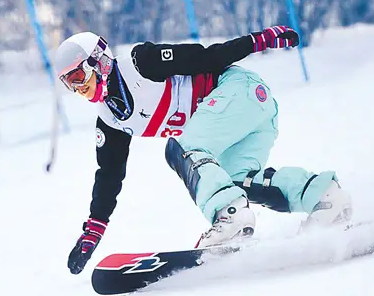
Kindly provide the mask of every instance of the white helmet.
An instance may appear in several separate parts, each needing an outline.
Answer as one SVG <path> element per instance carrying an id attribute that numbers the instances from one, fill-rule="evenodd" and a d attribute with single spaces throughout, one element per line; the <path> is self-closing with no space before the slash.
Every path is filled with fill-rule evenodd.
<path id="1" fill-rule="evenodd" d="M 56 51 L 55 68 L 58 74 L 58 76 L 70 90 L 74 89 L 71 85 L 67 84 L 67 80 L 65 79 L 65 75 L 79 68 L 85 71 L 87 77 L 92 74 L 92 70 L 96 72 L 99 78 L 98 85 L 95 96 L 97 99 L 95 102 L 99 100 L 98 95 L 102 101 L 103 96 L 107 95 L 106 79 L 108 74 L 112 71 L 114 57 L 104 38 L 101 37 L 91 32 L 83 32 L 74 35 L 63 41 Z M 81 81 L 81 83 L 85 83 L 87 81 Z"/>

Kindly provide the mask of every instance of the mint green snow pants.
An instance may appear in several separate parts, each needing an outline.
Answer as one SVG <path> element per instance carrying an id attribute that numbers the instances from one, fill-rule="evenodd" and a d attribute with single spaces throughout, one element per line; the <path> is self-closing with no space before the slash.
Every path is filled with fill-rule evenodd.
<path id="1" fill-rule="evenodd" d="M 254 179 L 254 183 L 262 183 L 263 171 L 271 150 L 278 135 L 278 125 L 277 121 L 278 105 L 265 82 L 255 73 L 237 66 L 231 66 L 219 77 L 218 85 L 198 106 L 178 141 L 185 151 L 196 149 L 204 151 L 190 155 L 193 161 L 205 158 L 212 158 L 218 161 L 219 166 L 213 163 L 208 163 L 199 167 L 198 170 L 200 177 L 196 190 L 196 203 L 209 222 L 213 223 L 215 213 L 242 195 L 246 195 L 245 191 L 238 186 L 234 186 L 233 181 L 243 181 L 250 170 L 261 170 Z M 310 184 L 302 197 L 302 192 L 307 182 L 315 174 L 302 168 L 292 167 L 285 167 L 278 170 L 272 177 L 272 185 L 279 187 L 285 197 L 288 201 L 290 210 L 294 212 L 305 212 L 310 213 L 328 187 L 332 179 L 336 179 L 335 172 L 324 172 L 318 175 Z"/>

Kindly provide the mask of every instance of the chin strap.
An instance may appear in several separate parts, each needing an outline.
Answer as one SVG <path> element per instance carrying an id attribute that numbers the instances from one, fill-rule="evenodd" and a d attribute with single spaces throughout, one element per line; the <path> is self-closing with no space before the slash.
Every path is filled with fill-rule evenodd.
<path id="1" fill-rule="evenodd" d="M 107 82 L 108 76 L 107 74 L 103 74 L 101 77 L 101 80 L 99 77 L 99 82 L 96 83 L 96 89 L 94 97 L 90 100 L 89 101 L 93 103 L 99 102 L 103 102 L 105 97 L 108 95 L 108 91 Z"/>

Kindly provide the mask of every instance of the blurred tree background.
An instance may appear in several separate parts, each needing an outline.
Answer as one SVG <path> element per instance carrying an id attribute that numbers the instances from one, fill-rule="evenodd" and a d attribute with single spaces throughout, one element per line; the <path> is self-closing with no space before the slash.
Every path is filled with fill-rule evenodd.
<path id="1" fill-rule="evenodd" d="M 155 42 L 166 41 L 178 41 L 188 39 L 190 33 L 183 0 L 48 0 L 35 0 L 38 15 L 43 27 L 47 43 L 50 48 L 56 48 L 63 39 L 75 33 L 88 30 L 104 36 L 113 45 L 139 42 L 147 40 Z M 200 37 L 233 37 L 246 34 L 276 24 L 289 24 L 285 0 L 194 0 L 194 4 Z M 305 46 L 310 42 L 310 34 L 317 29 L 335 26 L 348 26 L 358 22 L 367 23 L 374 23 L 374 0 L 294 0 L 303 35 Z M 33 33 L 29 20 L 24 0 L 0 0 L 0 50 L 23 50 L 35 45 Z"/>

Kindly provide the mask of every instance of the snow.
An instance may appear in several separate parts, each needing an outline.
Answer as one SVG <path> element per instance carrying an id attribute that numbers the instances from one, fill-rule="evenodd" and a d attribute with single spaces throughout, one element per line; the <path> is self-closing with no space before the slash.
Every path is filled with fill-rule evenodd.
<path id="1" fill-rule="evenodd" d="M 0 99 L 0 203 L 2 226 L 0 250 L 0 295 L 29 295 L 33 296 L 56 295 L 95 295 L 90 284 L 91 270 L 105 256 L 114 252 L 134 252 L 191 248 L 208 225 L 189 197 L 181 181 L 164 160 L 164 139 L 133 139 L 124 186 L 105 236 L 82 274 L 75 276 L 70 274 L 66 266 L 68 254 L 81 233 L 81 227 L 88 214 L 95 171 L 97 167 L 95 157 L 95 107 L 72 95 L 65 95 L 64 103 L 73 132 L 60 135 L 57 162 L 51 174 L 44 173 L 50 143 L 48 138 L 51 122 L 52 94 L 47 77 L 36 70 L 29 71 L 18 68 L 16 73 L 2 71 L 0 79 L 3 89 Z M 374 105 L 372 85 L 374 62 L 372 51 L 374 26 L 357 25 L 349 28 L 322 31 L 315 34 L 312 47 L 305 49 L 305 55 L 311 81 L 304 84 L 296 50 L 272 52 L 266 55 L 256 54 L 238 63 L 260 73 L 271 87 L 280 107 L 280 134 L 267 165 L 277 168 L 284 166 L 301 166 L 318 173 L 323 170 L 336 170 L 342 185 L 352 193 L 355 209 L 354 220 L 372 220 L 373 199 L 371 185 L 372 146 L 374 142 L 372 109 Z M 326 254 L 333 254 L 335 247 L 345 249 L 347 242 L 334 232 L 292 239 L 304 214 L 280 214 L 254 205 L 259 220 L 255 237 L 264 241 L 247 252 L 182 273 L 143 290 L 143 295 L 250 295 L 254 296 L 273 295 L 283 296 L 336 295 L 343 296 L 368 295 L 374 291 L 374 256 L 369 256 L 349 261 L 338 258 L 330 263 Z M 362 228 L 354 237 L 355 244 L 374 240 L 373 228 Z M 1 60 L 9 70 L 13 58 L 8 62 L 2 53 Z"/>

